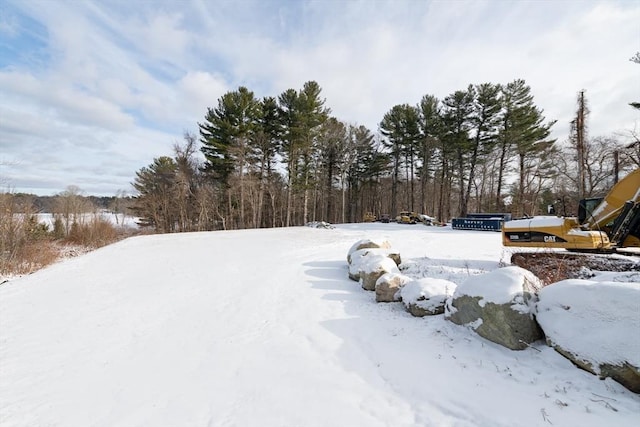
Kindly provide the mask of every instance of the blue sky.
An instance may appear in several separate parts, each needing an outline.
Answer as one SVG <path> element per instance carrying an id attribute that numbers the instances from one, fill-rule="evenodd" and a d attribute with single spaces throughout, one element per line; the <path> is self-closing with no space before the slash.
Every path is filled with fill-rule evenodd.
<path id="1" fill-rule="evenodd" d="M 224 93 L 244 84 L 258 96 L 277 96 L 288 88 L 300 89 L 305 81 L 317 80 L 332 114 L 346 122 L 365 125 L 375 132 L 385 112 L 400 103 L 416 104 L 425 93 L 442 98 L 472 83 L 506 83 L 521 77 L 531 86 L 536 102 L 548 119 L 558 120 L 553 132 L 558 141 L 566 141 L 579 90 L 585 89 L 590 108 L 589 135 L 625 137 L 625 132 L 640 131 L 640 116 L 627 103 L 640 100 L 640 66 L 628 61 L 640 48 L 640 1 L 390 1 L 374 0 L 260 1 L 154 0 L 132 1 L 0 0 L 0 185 L 7 190 L 45 195 L 58 193 L 73 185 L 92 195 L 131 194 L 135 172 L 163 154 L 168 156 L 185 131 L 197 132 L 197 124 Z"/>

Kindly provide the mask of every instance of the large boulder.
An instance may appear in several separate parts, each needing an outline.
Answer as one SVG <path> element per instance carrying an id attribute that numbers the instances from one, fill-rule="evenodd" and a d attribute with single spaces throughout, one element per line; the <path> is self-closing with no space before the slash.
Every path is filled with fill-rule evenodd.
<path id="1" fill-rule="evenodd" d="M 400 272 L 395 262 L 389 257 L 382 255 L 369 255 L 364 258 L 360 265 L 359 276 L 360 283 L 363 289 L 371 291 L 375 291 L 377 280 L 386 273 L 394 273 L 399 274 Z"/>
<path id="2" fill-rule="evenodd" d="M 521 350 L 526 348 L 530 343 L 543 338 L 543 334 L 534 317 L 535 307 L 537 300 L 536 292 L 543 287 L 540 280 L 530 272 L 519 267 L 512 266 L 495 270 L 485 274 L 471 277 L 457 287 L 450 302 L 447 306 L 445 315 L 447 319 L 457 324 L 471 326 L 480 336 L 493 342 L 514 350 Z"/>
<path id="3" fill-rule="evenodd" d="M 413 280 L 401 288 L 400 295 L 403 303 L 409 313 L 416 317 L 422 317 L 428 315 L 435 315 L 444 313 L 446 301 L 452 296 L 457 286 L 452 282 L 444 279 L 430 278 L 421 278 L 423 279 Z"/>
<path id="4" fill-rule="evenodd" d="M 389 241 L 386 240 L 362 239 L 352 245 L 348 252 L 347 256 L 347 260 L 348 264 L 352 264 L 352 254 L 357 251 L 364 249 L 378 248 L 385 249 L 391 249 L 391 245 Z"/>
<path id="5" fill-rule="evenodd" d="M 412 279 L 409 277 L 399 273 L 386 273 L 379 277 L 375 284 L 376 302 L 393 302 L 401 300 L 400 291 L 406 283 L 410 282 Z"/>
<path id="6" fill-rule="evenodd" d="M 610 377 L 635 393 L 640 393 L 640 341 L 639 337 L 640 325 L 640 283 L 598 282 L 589 280 L 569 279 L 547 286 L 539 292 L 539 301 L 537 305 L 537 320 L 545 334 L 547 343 L 577 366 L 602 378 Z"/>
<path id="7" fill-rule="evenodd" d="M 400 253 L 389 248 L 364 248 L 353 252 L 348 256 L 349 264 L 349 278 L 355 281 L 359 281 L 360 277 L 360 271 L 361 265 L 365 258 L 371 256 L 384 256 L 392 259 L 397 266 L 401 263 Z"/>

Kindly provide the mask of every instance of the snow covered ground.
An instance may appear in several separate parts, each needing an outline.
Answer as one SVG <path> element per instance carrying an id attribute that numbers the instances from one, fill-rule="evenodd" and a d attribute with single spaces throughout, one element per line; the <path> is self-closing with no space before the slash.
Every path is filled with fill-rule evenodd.
<path id="1" fill-rule="evenodd" d="M 134 237 L 0 285 L 0 424 L 4 426 L 236 426 L 240 427 L 329 426 L 489 426 L 636 426 L 640 424 L 640 397 L 610 379 L 602 380 L 577 368 L 542 342 L 524 351 L 512 351 L 483 339 L 470 330 L 444 320 L 443 316 L 413 318 L 400 303 L 376 304 L 374 295 L 347 278 L 346 254 L 353 243 L 363 238 L 386 239 L 402 254 L 405 275 L 447 279 L 459 284 L 470 276 L 488 272 L 509 261 L 512 248 L 502 248 L 499 233 L 410 225 L 369 223 L 337 225 L 334 230 L 305 227 L 142 236 Z"/>

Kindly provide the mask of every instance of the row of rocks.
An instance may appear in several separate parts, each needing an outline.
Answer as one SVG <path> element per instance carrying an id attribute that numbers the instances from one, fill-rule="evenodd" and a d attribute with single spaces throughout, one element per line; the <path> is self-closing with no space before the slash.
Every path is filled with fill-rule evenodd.
<path id="1" fill-rule="evenodd" d="M 576 295 L 577 283 L 555 284 L 546 288 L 532 272 L 516 266 L 505 267 L 479 276 L 472 276 L 459 286 L 447 280 L 431 278 L 415 279 L 402 274 L 400 270 L 401 258 L 399 252 L 393 250 L 389 242 L 364 239 L 355 243 L 348 252 L 349 278 L 360 283 L 363 289 L 375 292 L 376 302 L 402 302 L 409 313 L 418 317 L 442 314 L 451 322 L 469 327 L 482 337 L 513 350 L 523 350 L 536 341 L 544 339 L 551 346 L 577 366 L 603 378 L 609 377 L 617 381 L 633 392 L 640 393 L 640 369 L 633 354 L 618 361 L 599 361 L 597 357 L 590 357 L 587 350 L 576 351 L 556 330 L 556 325 L 570 321 L 567 317 L 572 315 L 569 302 L 559 310 L 544 303 L 544 295 L 557 306 L 558 294 L 565 286 L 573 286 L 570 295 Z M 545 322 L 539 319 L 552 312 L 565 318 L 555 318 Z M 605 322 L 601 325 L 605 334 L 612 327 Z M 620 301 L 629 304 L 634 302 Z"/>

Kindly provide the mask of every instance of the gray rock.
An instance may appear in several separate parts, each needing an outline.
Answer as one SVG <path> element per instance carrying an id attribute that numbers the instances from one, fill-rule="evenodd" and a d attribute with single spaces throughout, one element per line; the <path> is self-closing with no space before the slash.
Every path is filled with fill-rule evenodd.
<path id="1" fill-rule="evenodd" d="M 423 279 L 414 280 L 406 284 L 401 290 L 401 297 L 407 311 L 415 317 L 423 317 L 429 315 L 436 315 L 444 313 L 446 300 L 451 297 L 456 288 L 456 284 L 448 280 L 433 278 L 421 278 Z"/>
<path id="2" fill-rule="evenodd" d="M 546 336 L 547 344 L 579 367 L 601 378 L 611 378 L 635 393 L 640 393 L 640 344 L 638 340 L 637 332 L 640 327 L 640 286 L 636 283 L 610 282 L 599 282 L 588 280 L 570 279 L 555 283 L 546 287 L 539 292 L 539 301 L 537 305 L 537 319 Z M 634 331 L 631 336 L 621 333 L 622 329 Z M 590 337 L 587 341 L 578 337 Z M 620 329 L 621 323 L 627 327 Z"/>
<path id="3" fill-rule="evenodd" d="M 531 313 L 523 313 L 512 308 L 513 303 L 501 304 L 489 303 L 481 304 L 482 297 L 472 297 L 464 295 L 452 298 L 451 305 L 455 310 L 451 310 L 446 319 L 460 325 L 471 325 L 478 334 L 488 340 L 513 350 L 523 350 L 531 343 L 543 338 L 543 333 Z"/>
<path id="4" fill-rule="evenodd" d="M 547 344 L 555 349 L 559 353 L 569 360 L 578 367 L 586 371 L 598 376 L 602 379 L 609 377 L 622 385 L 626 388 L 635 393 L 640 393 L 640 371 L 637 367 L 632 365 L 627 362 L 623 362 L 617 365 L 606 363 L 595 364 L 572 352 L 565 349 L 560 345 L 555 343 L 551 339 L 547 339 Z"/>
<path id="5" fill-rule="evenodd" d="M 478 334 L 484 338 L 513 350 L 523 350 L 531 343 L 545 337 L 534 317 L 534 305 L 537 300 L 535 290 L 541 286 L 540 281 L 528 271 L 518 267 L 507 267 L 478 276 L 471 277 L 456 289 L 445 314 L 446 318 L 456 324 L 471 326 Z"/>

